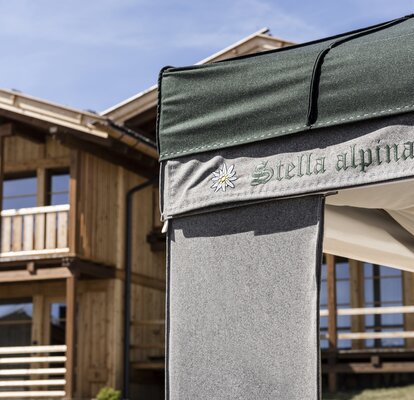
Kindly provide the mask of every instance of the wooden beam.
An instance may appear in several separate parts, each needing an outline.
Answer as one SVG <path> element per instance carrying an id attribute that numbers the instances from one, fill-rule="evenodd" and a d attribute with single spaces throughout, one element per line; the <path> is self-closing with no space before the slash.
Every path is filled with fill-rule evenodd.
<path id="1" fill-rule="evenodd" d="M 14 121 L 10 121 L 12 122 L 7 122 L 0 125 L 0 136 L 6 137 L 11 136 L 17 135 L 38 144 L 41 143 L 45 143 L 47 132 L 46 130 L 42 130 L 38 128 L 31 126 L 27 124 L 21 123 Z"/>
<path id="2" fill-rule="evenodd" d="M 164 370 L 165 368 L 165 363 L 161 362 L 138 362 L 136 363 L 132 363 L 131 366 L 132 368 L 140 370 Z"/>
<path id="3" fill-rule="evenodd" d="M 4 137 L 0 135 L 0 215 L 2 210 L 3 204 L 3 191 L 4 171 L 4 167 L 5 161 L 4 163 L 5 150 Z M 2 218 L 0 218 L 0 238 L 1 236 L 2 229 L 1 222 Z"/>
<path id="4" fill-rule="evenodd" d="M 37 206 L 39 207 L 46 206 L 47 204 L 47 196 L 48 186 L 46 169 L 43 167 L 39 167 L 38 166 L 36 176 L 37 174 Z"/>
<path id="5" fill-rule="evenodd" d="M 35 262 L 33 261 L 29 261 L 26 265 L 26 267 L 27 271 L 31 274 L 35 274 L 36 273 L 36 269 Z"/>
<path id="6" fill-rule="evenodd" d="M 116 275 L 115 267 L 107 265 L 95 263 L 95 262 L 74 257 L 75 258 L 71 258 L 63 259 L 63 265 L 69 267 L 77 272 L 78 276 L 85 276 L 95 278 L 103 278 L 110 279 L 115 277 Z"/>
<path id="7" fill-rule="evenodd" d="M 350 304 L 351 308 L 360 308 L 364 307 L 365 303 L 364 290 L 364 267 L 362 262 L 355 260 L 349 259 L 350 277 Z M 355 315 L 351 317 L 351 332 L 364 332 L 365 328 L 365 320 L 364 316 L 360 315 Z M 361 349 L 365 347 L 365 343 L 362 341 L 356 341 L 352 342 L 352 349 Z"/>
<path id="8" fill-rule="evenodd" d="M 336 273 L 335 256 L 328 254 L 326 255 L 327 275 L 328 308 L 329 317 L 328 315 L 328 327 L 329 345 L 328 368 L 329 366 L 328 380 L 329 392 L 334 394 L 337 390 L 337 378 L 335 370 L 337 342 L 337 335 L 336 292 Z"/>
<path id="9" fill-rule="evenodd" d="M 414 362 L 383 362 L 376 366 L 371 363 L 355 362 L 356 363 L 336 364 L 334 368 L 336 373 L 357 373 L 361 374 L 368 373 L 414 373 Z M 321 370 L 325 373 L 330 373 L 330 367 L 323 365 Z"/>
<path id="10" fill-rule="evenodd" d="M 66 344 L 67 348 L 66 357 L 66 383 L 65 388 L 66 396 L 70 399 L 74 397 L 75 393 L 75 369 L 76 361 L 75 363 L 76 347 L 76 302 L 77 280 L 76 275 L 72 275 L 66 279 Z"/>
<path id="11" fill-rule="evenodd" d="M 66 268 L 62 267 L 55 268 L 41 268 L 37 269 L 35 275 L 26 270 L 18 270 L 0 271 L 0 283 L 9 283 L 31 281 L 51 280 L 60 279 L 64 279 L 71 275 L 70 271 Z"/>
<path id="12" fill-rule="evenodd" d="M 69 194 L 69 202 L 70 206 L 69 219 L 69 224 L 68 228 L 69 232 L 69 248 L 72 253 L 76 254 L 78 251 L 78 238 L 79 234 L 78 229 L 79 226 L 78 221 L 79 220 L 78 215 L 79 187 L 79 179 L 81 171 L 80 164 L 80 159 L 79 150 L 75 149 L 71 149 L 70 162 L 70 171 Z"/>
<path id="13" fill-rule="evenodd" d="M 0 125 L 0 137 L 9 137 L 14 135 L 14 127 L 13 123 L 9 122 L 8 122 Z"/>
<path id="14" fill-rule="evenodd" d="M 10 163 L 8 162 L 5 166 L 5 174 L 17 174 L 22 172 L 26 172 L 29 170 L 36 170 L 39 168 L 49 169 L 54 168 L 58 169 L 65 168 L 69 167 L 70 163 L 70 157 L 56 157 L 52 158 L 43 158 L 35 160 L 31 160 L 26 162 Z"/>

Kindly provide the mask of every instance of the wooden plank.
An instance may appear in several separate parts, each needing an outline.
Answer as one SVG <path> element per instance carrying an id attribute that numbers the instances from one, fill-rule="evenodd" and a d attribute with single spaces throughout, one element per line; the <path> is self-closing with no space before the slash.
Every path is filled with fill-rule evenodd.
<path id="1" fill-rule="evenodd" d="M 410 373 L 414 372 L 414 362 L 382 362 L 379 366 L 375 366 L 371 363 L 364 363 L 355 363 L 337 364 L 335 367 L 335 371 L 338 373 L 357 373 L 361 374 L 366 373 Z M 329 372 L 328 366 L 323 366 L 323 372 Z"/>
<path id="2" fill-rule="evenodd" d="M 24 161 L 18 161 L 14 162 L 9 160 L 5 166 L 5 173 L 9 174 L 12 173 L 27 172 L 25 171 L 35 170 L 38 168 L 44 168 L 48 169 L 53 168 L 62 168 L 69 167 L 70 161 L 69 157 L 63 156 L 65 157 L 56 157 L 35 159 Z"/>
<path id="3" fill-rule="evenodd" d="M 56 226 L 57 222 L 56 213 L 49 213 L 47 214 L 46 215 L 46 239 L 45 241 L 46 245 L 46 249 L 52 249 L 56 248 Z"/>
<path id="4" fill-rule="evenodd" d="M 45 353 L 60 352 L 64 352 L 68 349 L 66 345 L 40 345 L 38 346 L 29 346 L 7 347 L 0 347 L 0 355 L 9 354 L 15 354 L 36 353 Z"/>
<path id="5" fill-rule="evenodd" d="M 69 193 L 69 203 L 71 208 L 69 213 L 68 228 L 68 246 L 71 252 L 77 255 L 78 249 L 78 236 L 79 234 L 78 229 L 79 223 L 78 225 L 79 197 L 80 175 L 80 159 L 79 150 L 70 149 L 70 170 Z"/>
<path id="6" fill-rule="evenodd" d="M 33 260 L 45 259 L 59 258 L 63 257 L 70 256 L 69 252 L 69 248 L 62 248 L 58 249 L 52 248 L 54 249 L 50 249 L 38 250 L 10 252 L 0 253 L 1 260 L 3 263 L 8 262 L 18 262 L 19 260 L 24 261 L 29 257 Z"/>
<path id="7" fill-rule="evenodd" d="M 29 380 L 11 381 L 13 380 L 7 381 L 0 381 L 0 387 L 18 387 L 43 386 L 58 386 L 65 385 L 66 382 L 65 379 L 48 379 L 40 380 L 42 379 L 38 379 L 34 380 Z"/>
<path id="8" fill-rule="evenodd" d="M 165 369 L 165 365 L 163 362 L 159 363 L 151 362 L 153 363 L 147 362 L 143 362 L 141 363 L 133 363 L 131 364 L 132 368 L 140 370 L 163 370 Z"/>
<path id="9" fill-rule="evenodd" d="M 68 212 L 66 211 L 62 211 L 58 213 L 57 214 L 58 218 L 57 237 L 57 248 L 67 248 L 68 246 Z"/>
<path id="10" fill-rule="evenodd" d="M 66 360 L 66 356 L 35 356 L 31 357 L 12 357 L 0 358 L 0 364 L 23 364 L 30 363 L 51 362 L 65 362 Z"/>
<path id="11" fill-rule="evenodd" d="M 56 268 L 39 268 L 36 270 L 36 274 L 31 274 L 28 270 L 0 271 L 0 283 L 11 283 L 27 281 L 49 280 L 58 279 L 62 279 L 66 278 L 72 275 L 68 268 L 64 267 L 58 267 Z"/>
<path id="12" fill-rule="evenodd" d="M 131 324 L 134 325 L 165 325 L 165 320 L 138 320 L 136 321 L 132 321 Z"/>
<path id="13" fill-rule="evenodd" d="M 33 296 L 33 306 L 32 327 L 32 331 L 31 336 L 32 344 L 38 345 L 47 344 L 43 340 L 43 322 L 44 302 L 44 298 L 45 298 L 44 294 L 37 294 Z M 37 365 L 33 367 L 40 367 Z M 36 347 L 38 346 L 33 346 Z"/>
<path id="14" fill-rule="evenodd" d="M 414 313 L 414 306 L 393 306 L 389 307 L 381 307 L 361 308 L 339 309 L 337 311 L 337 315 L 349 315 L 353 316 L 358 315 L 364 316 L 362 315 L 381 314 L 400 314 L 398 313 L 407 314 Z M 320 316 L 328 316 L 329 314 L 328 310 L 320 310 Z"/>
<path id="15" fill-rule="evenodd" d="M 11 223 L 11 217 L 1 217 L 1 230 L 2 234 L 1 241 L 1 252 L 9 252 L 11 249 L 11 238 L 12 234 Z"/>
<path id="16" fill-rule="evenodd" d="M 350 285 L 350 304 L 352 308 L 359 308 L 364 306 L 364 289 L 365 285 L 364 278 L 364 267 L 362 262 L 360 261 L 349 259 Z M 365 320 L 364 316 L 360 315 L 353 315 L 351 318 L 351 332 L 363 332 L 365 329 Z M 365 343 L 362 341 L 352 341 L 352 348 L 357 349 L 361 349 L 365 347 Z"/>
<path id="17" fill-rule="evenodd" d="M 37 207 L 46 206 L 48 201 L 47 196 L 48 186 L 46 169 L 43 167 L 38 167 L 37 170 Z"/>
<path id="18" fill-rule="evenodd" d="M 329 313 L 328 320 L 329 352 L 328 363 L 330 370 L 328 377 L 328 385 L 330 393 L 335 393 L 337 390 L 337 377 L 334 368 L 336 361 L 336 357 L 335 353 L 337 348 L 337 317 L 336 310 L 337 312 L 336 299 L 336 273 L 335 256 L 327 254 L 326 256 L 328 303 L 328 311 Z"/>
<path id="19" fill-rule="evenodd" d="M 0 376 L 17 376 L 38 375 L 58 375 L 65 374 L 66 372 L 66 368 L 32 368 L 28 369 L 6 369 L 0 370 Z"/>
<path id="20" fill-rule="evenodd" d="M 12 245 L 12 251 L 16 252 L 17 251 L 21 251 L 22 249 L 22 233 L 23 225 L 22 227 L 23 221 L 22 216 L 16 215 L 12 220 L 12 228 L 13 232 Z"/>
<path id="21" fill-rule="evenodd" d="M 398 338 L 414 338 L 414 332 L 399 331 L 401 332 L 372 332 L 350 333 L 340 333 L 336 335 L 339 340 L 356 340 L 375 339 Z M 329 339 L 329 334 L 321 334 L 319 339 Z"/>
<path id="22" fill-rule="evenodd" d="M 338 334 L 338 339 L 362 340 L 365 339 L 374 339 L 397 338 L 414 338 L 414 332 L 408 332 L 402 331 L 400 332 L 373 332 L 351 333 L 342 333 Z"/>
<path id="23" fill-rule="evenodd" d="M 68 398 L 72 398 L 74 396 L 75 382 L 75 372 L 76 364 L 75 360 L 76 350 L 75 345 L 76 347 L 76 302 L 77 280 L 77 276 L 72 275 L 66 279 L 66 344 L 67 348 L 66 359 L 66 380 L 65 391 Z"/>
<path id="24" fill-rule="evenodd" d="M 54 213 L 62 211 L 68 211 L 70 208 L 69 204 L 66 204 L 62 205 L 48 206 L 40 207 L 36 207 L 16 209 L 4 210 L 0 213 L 2 217 L 9 216 L 13 216 L 11 217 L 18 216 L 29 215 L 43 213 Z"/>
<path id="25" fill-rule="evenodd" d="M 59 398 L 65 397 L 65 391 L 60 391 L 57 390 L 53 391 L 22 391 L 4 392 L 0 392 L 0 398 L 4 398 L 8 399 L 13 398 L 52 398 L 52 397 Z"/>
<path id="26" fill-rule="evenodd" d="M 33 215 L 25 215 L 23 218 L 23 249 L 24 251 L 28 251 L 33 250 L 34 244 L 34 219 Z"/>
<path id="27" fill-rule="evenodd" d="M 35 217 L 35 250 L 41 250 L 45 249 L 45 217 L 46 217 L 44 213 L 40 213 L 42 214 L 36 214 Z"/>

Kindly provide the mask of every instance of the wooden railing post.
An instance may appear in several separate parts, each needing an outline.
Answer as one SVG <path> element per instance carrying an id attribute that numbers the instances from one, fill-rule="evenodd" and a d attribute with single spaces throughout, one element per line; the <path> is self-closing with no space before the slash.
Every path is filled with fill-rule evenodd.
<path id="1" fill-rule="evenodd" d="M 328 380 L 329 392 L 334 393 L 337 391 L 337 376 L 335 368 L 336 361 L 337 339 L 337 318 L 336 295 L 336 279 L 335 260 L 335 256 L 331 255 L 326 255 L 327 271 L 327 281 L 328 303 L 328 329 L 329 343 L 328 366 Z"/>
<path id="2" fill-rule="evenodd" d="M 72 399 L 75 392 L 75 367 L 76 345 L 76 298 L 77 278 L 75 274 L 66 279 L 66 344 L 67 348 L 66 359 L 66 386 L 65 384 L 66 399 Z"/>
<path id="3" fill-rule="evenodd" d="M 365 300 L 364 293 L 364 264 L 360 261 L 349 259 L 350 285 L 350 304 L 351 308 L 360 308 L 364 307 Z M 361 333 L 365 331 L 365 319 L 363 315 L 356 315 L 351 317 L 351 332 Z M 352 349 L 363 349 L 365 345 L 364 341 L 352 341 Z"/>

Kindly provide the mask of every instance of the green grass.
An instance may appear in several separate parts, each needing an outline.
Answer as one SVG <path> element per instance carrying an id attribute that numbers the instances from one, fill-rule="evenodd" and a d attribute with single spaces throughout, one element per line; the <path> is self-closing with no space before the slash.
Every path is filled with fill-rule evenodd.
<path id="1" fill-rule="evenodd" d="M 380 389 L 366 389 L 362 391 L 358 392 L 350 393 L 340 393 L 333 395 L 323 394 L 323 400 L 414 400 L 414 385 L 404 387 L 400 388 Z"/>

